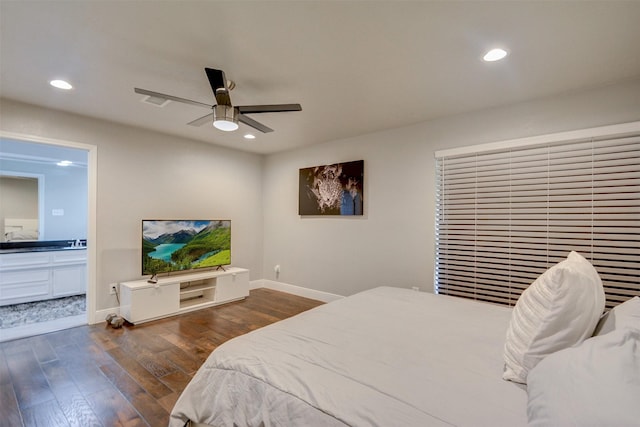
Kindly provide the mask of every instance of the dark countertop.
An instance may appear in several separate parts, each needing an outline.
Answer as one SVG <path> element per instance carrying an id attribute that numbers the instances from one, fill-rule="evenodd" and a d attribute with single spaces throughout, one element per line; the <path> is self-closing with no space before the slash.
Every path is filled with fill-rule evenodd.
<path id="1" fill-rule="evenodd" d="M 17 253 L 39 252 L 56 251 L 60 251 L 77 250 L 88 249 L 85 247 L 62 247 L 55 246 L 51 247 L 46 247 L 24 248 L 0 249 L 0 254 Z"/>
<path id="2" fill-rule="evenodd" d="M 76 240 L 62 240 L 60 241 L 40 241 L 18 242 L 4 242 L 0 243 L 0 254 L 15 253 L 41 252 L 56 251 L 79 250 L 86 249 L 86 240 L 80 240 L 80 246 L 74 246 L 73 243 Z"/>

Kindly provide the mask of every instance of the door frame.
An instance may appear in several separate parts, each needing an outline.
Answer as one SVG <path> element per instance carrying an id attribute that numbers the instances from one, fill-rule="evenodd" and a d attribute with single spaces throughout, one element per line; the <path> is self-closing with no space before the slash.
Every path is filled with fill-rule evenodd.
<path id="1" fill-rule="evenodd" d="M 87 323 L 92 324 L 96 323 L 96 301 L 97 279 L 97 189 L 97 146 L 89 144 L 66 140 L 55 139 L 32 135 L 4 131 L 0 130 L 0 137 L 12 139 L 27 142 L 39 143 L 83 150 L 87 152 L 87 185 L 88 189 L 87 224 L 87 285 L 86 289 L 87 315 Z"/>

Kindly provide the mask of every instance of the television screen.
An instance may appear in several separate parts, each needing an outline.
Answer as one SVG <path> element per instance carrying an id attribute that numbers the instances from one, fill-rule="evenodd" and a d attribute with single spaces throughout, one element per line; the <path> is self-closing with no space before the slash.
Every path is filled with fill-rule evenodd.
<path id="1" fill-rule="evenodd" d="M 231 263 L 231 220 L 142 220 L 142 275 L 149 275 L 228 265 Z"/>

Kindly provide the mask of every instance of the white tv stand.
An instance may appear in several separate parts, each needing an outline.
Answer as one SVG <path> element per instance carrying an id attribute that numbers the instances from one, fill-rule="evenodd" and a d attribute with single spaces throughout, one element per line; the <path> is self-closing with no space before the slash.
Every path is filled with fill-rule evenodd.
<path id="1" fill-rule="evenodd" d="M 249 295 L 249 270 L 235 267 L 224 270 L 202 271 L 158 277 L 157 283 L 149 283 L 146 279 L 124 282 L 120 283 L 120 314 L 129 322 L 135 324 L 145 322 L 242 299 Z"/>

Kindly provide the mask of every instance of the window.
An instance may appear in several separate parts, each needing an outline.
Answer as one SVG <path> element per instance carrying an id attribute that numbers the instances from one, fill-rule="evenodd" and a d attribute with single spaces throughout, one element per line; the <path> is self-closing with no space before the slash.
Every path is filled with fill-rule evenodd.
<path id="1" fill-rule="evenodd" d="M 436 153 L 436 245 L 435 292 L 510 305 L 514 305 L 522 291 L 549 267 L 565 258 L 572 249 L 591 261 L 602 278 L 609 308 L 640 293 L 640 122 L 582 131 L 580 136 L 575 132 L 476 147 L 473 153 L 470 149 L 452 150 Z"/>

